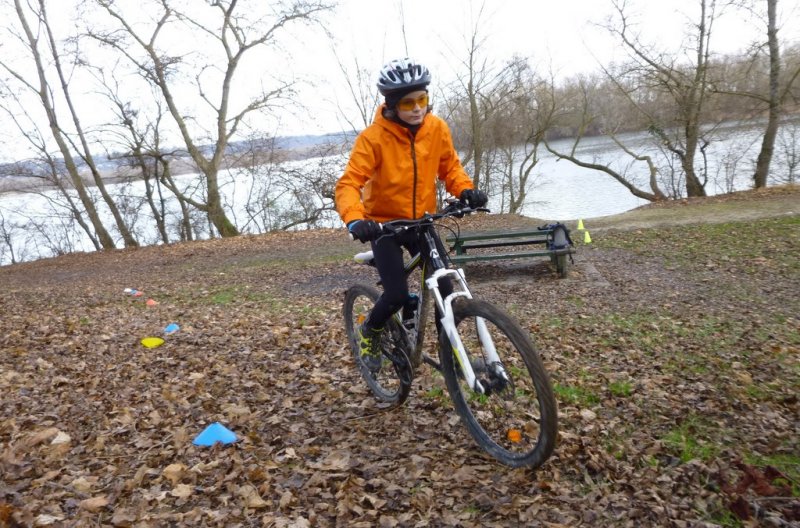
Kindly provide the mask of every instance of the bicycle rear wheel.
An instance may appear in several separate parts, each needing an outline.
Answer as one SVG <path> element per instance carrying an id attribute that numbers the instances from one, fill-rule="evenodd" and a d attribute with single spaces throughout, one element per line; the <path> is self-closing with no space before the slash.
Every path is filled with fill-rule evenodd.
<path id="1" fill-rule="evenodd" d="M 460 299 L 453 306 L 455 320 L 458 331 L 478 378 L 487 390 L 485 394 L 475 392 L 466 383 L 454 351 L 443 331 L 440 336 L 440 354 L 444 377 L 455 408 L 466 428 L 482 448 L 501 462 L 512 467 L 538 467 L 553 453 L 557 432 L 557 408 L 550 381 L 539 356 L 526 332 L 504 312 L 486 302 L 472 299 Z M 484 320 L 508 380 L 498 374 L 495 367 L 487 362 L 477 330 L 477 318 Z"/>
<path id="2" fill-rule="evenodd" d="M 383 356 L 382 366 L 377 372 L 373 372 L 362 363 L 356 329 L 364 322 L 380 294 L 375 288 L 361 284 L 353 286 L 346 291 L 343 309 L 344 322 L 347 336 L 354 359 L 361 375 L 377 399 L 383 402 L 399 405 L 406 400 L 410 392 L 413 376 L 413 372 L 406 353 L 406 342 L 404 331 L 393 317 L 387 322 L 381 337 L 381 348 Z"/>

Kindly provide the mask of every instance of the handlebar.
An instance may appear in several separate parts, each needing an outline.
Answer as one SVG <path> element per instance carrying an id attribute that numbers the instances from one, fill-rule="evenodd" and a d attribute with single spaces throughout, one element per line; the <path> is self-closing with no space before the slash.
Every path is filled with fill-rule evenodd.
<path id="1" fill-rule="evenodd" d="M 488 208 L 473 208 L 463 205 L 460 207 L 454 207 L 451 204 L 440 213 L 431 214 L 427 213 L 421 218 L 412 220 L 400 219 L 387 222 L 380 224 L 383 232 L 386 234 L 393 234 L 399 231 L 412 228 L 420 225 L 433 223 L 434 221 L 449 217 L 455 217 L 460 218 L 467 214 L 471 214 L 475 212 L 489 212 Z"/>
<path id="2" fill-rule="evenodd" d="M 449 217 L 455 217 L 460 218 L 467 214 L 471 214 L 475 212 L 491 212 L 488 208 L 483 207 L 473 208 L 457 199 L 447 201 L 447 206 L 439 213 L 427 213 L 418 219 L 403 219 L 393 220 L 379 224 L 383 235 L 390 235 L 425 224 L 433 223 L 434 221 Z M 349 234 L 351 240 L 356 240 L 352 233 Z"/>

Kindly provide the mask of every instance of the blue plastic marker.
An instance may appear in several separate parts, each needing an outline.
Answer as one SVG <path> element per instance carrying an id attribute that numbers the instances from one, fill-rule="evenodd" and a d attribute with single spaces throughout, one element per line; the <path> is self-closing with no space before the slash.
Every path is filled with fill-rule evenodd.
<path id="1" fill-rule="evenodd" d="M 235 433 L 234 433 L 218 422 L 216 422 L 206 427 L 193 441 L 193 444 L 199 446 L 212 446 L 219 442 L 224 445 L 236 442 L 238 439 Z"/>

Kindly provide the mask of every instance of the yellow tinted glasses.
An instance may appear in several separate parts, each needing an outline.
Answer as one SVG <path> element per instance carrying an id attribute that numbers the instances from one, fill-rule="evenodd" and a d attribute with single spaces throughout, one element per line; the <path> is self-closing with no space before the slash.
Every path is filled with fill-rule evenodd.
<path id="1" fill-rule="evenodd" d="M 423 109 L 427 108 L 429 100 L 428 93 L 422 95 L 415 99 L 402 99 L 397 103 L 396 108 L 402 111 L 413 111 L 417 105 L 418 106 Z"/>

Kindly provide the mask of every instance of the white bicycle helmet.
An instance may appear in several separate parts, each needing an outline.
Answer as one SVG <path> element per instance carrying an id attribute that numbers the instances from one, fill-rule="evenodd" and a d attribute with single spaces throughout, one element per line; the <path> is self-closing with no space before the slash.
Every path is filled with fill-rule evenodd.
<path id="1" fill-rule="evenodd" d="M 407 58 L 392 60 L 383 67 L 380 72 L 377 84 L 380 93 L 384 96 L 400 91 L 404 92 L 408 92 L 426 87 L 431 81 L 431 76 L 428 68 L 406 57 Z"/>

